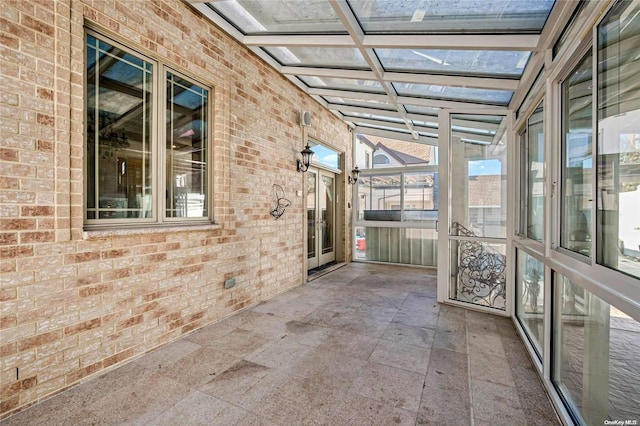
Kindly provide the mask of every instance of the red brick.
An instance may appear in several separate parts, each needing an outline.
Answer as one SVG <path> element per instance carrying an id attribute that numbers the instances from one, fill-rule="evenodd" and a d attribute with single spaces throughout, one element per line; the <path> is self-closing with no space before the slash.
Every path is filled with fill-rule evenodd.
<path id="1" fill-rule="evenodd" d="M 21 22 L 25 27 L 33 29 L 33 30 L 47 35 L 53 37 L 55 33 L 54 27 L 53 26 L 33 18 L 27 15 L 23 14 L 22 17 Z"/>
<path id="2" fill-rule="evenodd" d="M 6 148 L 0 148 L 0 160 L 7 161 L 15 162 L 19 161 L 18 151 L 16 149 Z"/>
<path id="3" fill-rule="evenodd" d="M 52 206 L 21 206 L 21 216 L 53 216 L 55 213 L 55 208 Z"/>
<path id="4" fill-rule="evenodd" d="M 18 243 L 18 233 L 14 232 L 10 233 L 0 233 L 0 245 L 13 245 Z"/>
<path id="5" fill-rule="evenodd" d="M 55 242 L 55 232 L 51 231 L 40 231 L 36 232 L 25 232 L 20 234 L 20 243 L 34 243 L 51 242 Z"/>
<path id="6" fill-rule="evenodd" d="M 24 339 L 18 342 L 18 350 L 22 352 L 36 347 L 47 343 L 51 343 L 61 339 L 62 337 L 62 331 L 58 330 L 45 333 L 41 334 Z"/>
<path id="7" fill-rule="evenodd" d="M 102 324 L 101 318 L 95 318 L 72 326 L 65 327 L 64 332 L 65 336 L 69 336 L 85 331 L 100 327 Z"/>

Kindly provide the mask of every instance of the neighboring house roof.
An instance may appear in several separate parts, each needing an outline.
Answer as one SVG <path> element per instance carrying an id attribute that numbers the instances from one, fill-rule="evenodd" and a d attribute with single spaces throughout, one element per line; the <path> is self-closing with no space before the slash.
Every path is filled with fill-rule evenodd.
<path id="1" fill-rule="evenodd" d="M 486 207 L 493 206 L 497 207 L 501 206 L 501 188 L 503 175 L 479 175 L 477 176 L 470 176 L 468 183 L 468 201 L 469 207 Z"/>
<path id="2" fill-rule="evenodd" d="M 371 142 L 368 138 L 368 137 L 362 134 L 357 134 L 356 137 L 358 140 L 359 141 L 366 145 L 373 150 L 377 147 L 376 146 L 375 143 Z"/>
<path id="3" fill-rule="evenodd" d="M 386 148 L 420 159 L 421 159 L 421 163 L 430 163 L 430 159 L 432 148 L 430 145 L 415 142 L 401 141 L 376 136 L 368 135 L 366 137 L 371 142 L 375 144 L 383 143 Z"/>
<path id="4" fill-rule="evenodd" d="M 420 158 L 407 154 L 403 152 L 392 149 L 388 147 L 384 144 L 380 142 L 376 145 L 376 149 L 374 152 L 374 159 L 377 152 L 383 151 L 392 157 L 397 161 L 403 165 L 409 165 L 422 164 L 427 162 Z"/>

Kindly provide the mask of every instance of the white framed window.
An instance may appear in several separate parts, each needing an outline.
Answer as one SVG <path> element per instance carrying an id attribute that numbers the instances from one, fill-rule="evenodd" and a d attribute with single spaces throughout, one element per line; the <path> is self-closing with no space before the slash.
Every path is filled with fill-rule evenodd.
<path id="1" fill-rule="evenodd" d="M 524 236 L 530 239 L 542 242 L 544 231 L 544 146 L 544 101 L 541 101 L 527 120 L 526 127 L 519 135 L 522 147 L 520 161 L 522 173 L 520 180 L 520 195 L 524 202 L 524 206 L 520 214 L 520 227 L 519 232 Z"/>
<path id="2" fill-rule="evenodd" d="M 162 63 L 146 57 L 88 29 L 85 34 L 86 49 L 85 88 L 86 92 L 85 117 L 85 223 L 88 227 L 107 225 L 136 225 L 202 221 L 210 222 L 210 201 L 211 151 L 209 131 L 211 89 Z"/>

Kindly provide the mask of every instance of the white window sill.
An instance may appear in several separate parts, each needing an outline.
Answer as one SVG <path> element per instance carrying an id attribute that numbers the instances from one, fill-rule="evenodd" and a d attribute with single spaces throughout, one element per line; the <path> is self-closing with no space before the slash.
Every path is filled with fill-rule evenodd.
<path id="1" fill-rule="evenodd" d="M 99 239 L 107 237 L 128 236 L 155 234 L 161 234 L 198 231 L 205 231 L 222 229 L 222 225 L 215 223 L 209 224 L 190 224 L 155 226 L 124 228 L 114 229 L 116 228 L 84 230 L 82 239 L 87 240 Z"/>

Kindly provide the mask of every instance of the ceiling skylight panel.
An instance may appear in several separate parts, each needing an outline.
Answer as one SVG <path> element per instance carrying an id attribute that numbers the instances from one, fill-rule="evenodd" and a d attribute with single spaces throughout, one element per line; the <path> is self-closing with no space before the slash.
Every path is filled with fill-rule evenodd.
<path id="1" fill-rule="evenodd" d="M 397 123 L 400 124 L 404 123 L 404 120 L 396 117 L 382 116 L 375 114 L 356 112 L 350 112 L 344 114 L 345 117 L 350 118 L 355 118 L 353 119 L 362 118 L 366 119 L 377 120 L 383 122 Z"/>
<path id="2" fill-rule="evenodd" d="M 329 77 L 307 76 L 298 76 L 307 86 L 314 88 L 322 88 L 338 90 L 348 90 L 371 93 L 385 93 L 381 83 L 375 80 L 365 80 L 349 79 Z"/>
<path id="3" fill-rule="evenodd" d="M 410 33 L 515 33 L 519 32 L 540 33 L 554 4 L 554 0 L 432 0 L 347 0 L 365 33 L 389 33 L 393 32 Z"/>
<path id="4" fill-rule="evenodd" d="M 422 84 L 402 83 L 394 82 L 393 84 L 397 92 L 400 96 L 415 97 L 423 97 L 433 99 L 458 101 L 473 102 L 495 105 L 507 105 L 513 95 L 512 91 L 457 87 Z"/>
<path id="5" fill-rule="evenodd" d="M 331 68 L 335 68 L 342 67 L 354 69 L 367 69 L 368 65 L 365 59 L 359 50 L 354 48 L 307 47 L 263 47 L 267 52 L 283 65 L 290 66 L 305 66 Z"/>
<path id="6" fill-rule="evenodd" d="M 520 77 L 530 56 L 530 52 L 524 51 L 491 51 L 469 50 L 438 50 L 416 49 L 385 49 L 374 49 L 377 55 L 386 71 L 411 72 L 429 72 L 446 74 L 512 77 Z"/>
<path id="7" fill-rule="evenodd" d="M 328 102 L 332 104 L 351 106 L 358 106 L 369 107 L 379 109 L 396 110 L 395 106 L 391 103 L 368 99 L 351 99 L 339 97 L 329 96 L 322 97 Z"/>
<path id="8" fill-rule="evenodd" d="M 326 0 L 312 0 L 298 1 L 294 0 L 273 2 L 273 0 L 220 0 L 207 3 L 210 7 L 245 34 L 288 33 L 347 33 L 339 18 Z"/>

